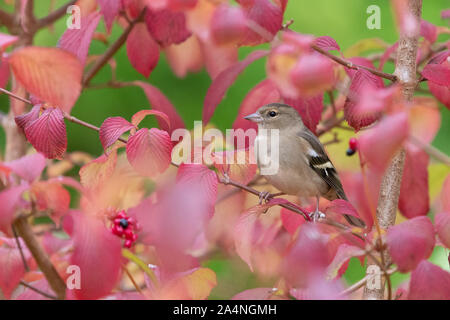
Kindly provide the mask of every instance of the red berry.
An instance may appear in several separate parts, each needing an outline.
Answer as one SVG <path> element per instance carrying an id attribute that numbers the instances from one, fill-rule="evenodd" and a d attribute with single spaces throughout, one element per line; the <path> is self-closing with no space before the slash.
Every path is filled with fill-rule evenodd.
<path id="1" fill-rule="evenodd" d="M 122 236 L 124 231 L 122 227 L 117 225 L 114 225 L 112 228 L 113 235 L 114 234 L 120 236 Z"/>
<path id="2" fill-rule="evenodd" d="M 124 246 L 127 248 L 131 248 L 131 247 L 133 243 L 131 240 L 127 240 L 124 242 Z"/>
<path id="3" fill-rule="evenodd" d="M 127 218 L 125 211 L 121 210 L 123 211 L 120 211 L 117 215 L 118 218 Z"/>
<path id="4" fill-rule="evenodd" d="M 129 240 L 132 240 L 133 238 L 134 233 L 133 232 L 131 229 L 126 229 L 124 232 L 125 238 Z"/>
<path id="5" fill-rule="evenodd" d="M 358 142 L 356 138 L 351 138 L 349 141 L 349 148 L 356 151 L 358 147 Z"/>

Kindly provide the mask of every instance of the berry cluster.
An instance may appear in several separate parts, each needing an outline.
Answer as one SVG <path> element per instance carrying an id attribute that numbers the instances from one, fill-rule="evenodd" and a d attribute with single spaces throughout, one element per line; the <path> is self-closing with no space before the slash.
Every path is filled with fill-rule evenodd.
<path id="1" fill-rule="evenodd" d="M 139 228 L 139 227 L 135 219 L 127 216 L 124 210 L 122 210 L 116 215 L 112 218 L 113 224 L 111 228 L 112 233 L 120 237 L 125 239 L 124 247 L 130 248 L 137 239 L 137 235 L 135 233 Z"/>
<path id="2" fill-rule="evenodd" d="M 349 147 L 346 152 L 346 153 L 348 156 L 352 156 L 357 151 L 358 147 L 358 142 L 356 138 L 351 138 L 349 141 Z"/>

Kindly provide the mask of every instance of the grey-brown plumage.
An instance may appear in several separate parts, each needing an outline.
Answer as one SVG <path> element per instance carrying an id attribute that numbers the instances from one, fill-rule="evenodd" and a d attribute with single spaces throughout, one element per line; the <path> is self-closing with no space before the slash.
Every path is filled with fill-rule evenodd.
<path id="1" fill-rule="evenodd" d="M 320 196 L 330 200 L 341 199 L 348 200 L 345 193 L 336 170 L 318 138 L 306 127 L 297 111 L 288 105 L 276 103 L 272 103 L 262 107 L 255 113 L 244 118 L 258 123 L 258 135 L 254 145 L 259 149 L 262 143 L 266 145 L 269 155 L 272 147 L 271 140 L 261 135 L 262 129 L 279 129 L 279 168 L 275 174 L 263 175 L 271 184 L 284 193 L 301 197 L 317 197 L 317 205 L 314 217 L 321 214 L 318 210 L 318 201 Z M 348 222 L 355 226 L 364 227 L 364 222 L 356 217 L 345 215 Z M 264 165 L 257 153 L 258 166 L 263 173 Z"/>

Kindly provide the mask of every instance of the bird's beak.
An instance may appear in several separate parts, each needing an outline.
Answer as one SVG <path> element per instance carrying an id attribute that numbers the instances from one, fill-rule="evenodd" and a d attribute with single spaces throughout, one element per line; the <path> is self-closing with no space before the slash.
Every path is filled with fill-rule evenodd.
<path id="1" fill-rule="evenodd" d="M 257 122 L 255 123 L 261 122 L 263 121 L 263 117 L 257 112 L 254 113 L 246 116 L 245 115 L 244 119 L 249 120 L 253 122 Z"/>

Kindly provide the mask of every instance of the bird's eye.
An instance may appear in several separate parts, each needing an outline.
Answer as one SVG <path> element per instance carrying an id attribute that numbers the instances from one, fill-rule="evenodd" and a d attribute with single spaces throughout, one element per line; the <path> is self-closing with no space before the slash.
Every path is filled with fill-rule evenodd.
<path id="1" fill-rule="evenodd" d="M 271 117 L 275 117 L 277 114 L 277 112 L 275 111 L 271 111 L 267 114 Z"/>

